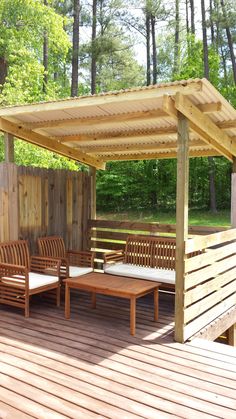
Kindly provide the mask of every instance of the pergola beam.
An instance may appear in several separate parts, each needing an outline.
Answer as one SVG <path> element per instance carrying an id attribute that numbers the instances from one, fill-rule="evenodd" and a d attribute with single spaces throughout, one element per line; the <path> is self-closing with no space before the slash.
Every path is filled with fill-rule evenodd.
<path id="1" fill-rule="evenodd" d="M 175 103 L 176 109 L 185 115 L 191 123 L 190 127 L 203 138 L 204 137 L 209 144 L 220 152 L 222 152 L 228 159 L 232 161 L 232 156 L 236 154 L 236 145 L 232 143 L 230 137 L 219 128 L 214 123 L 209 117 L 201 112 L 190 100 L 179 93 L 176 94 Z"/>
<path id="2" fill-rule="evenodd" d="M 232 146 L 232 140 L 211 121 L 209 117 L 201 112 L 188 98 L 184 98 L 181 94 L 177 93 L 174 101 L 171 97 L 167 96 L 167 95 L 163 97 L 163 109 L 171 115 L 177 122 L 178 118 L 177 115 L 177 111 L 179 111 L 187 117 L 189 121 L 189 126 L 191 130 L 195 133 L 204 141 L 218 152 L 219 154 L 224 156 L 231 161 L 232 161 L 233 148 L 236 154 L 236 146 L 233 144 Z M 219 139 L 223 141 L 219 142 Z"/>
<path id="3" fill-rule="evenodd" d="M 158 151 L 156 150 L 163 151 L 167 151 L 172 149 L 176 149 L 177 147 L 176 141 L 169 142 L 151 142 L 147 143 L 129 144 L 129 143 L 117 145 L 117 144 L 111 147 L 110 142 L 106 145 L 97 145 L 92 144 L 88 146 L 81 147 L 81 150 L 86 153 L 95 154 L 106 153 L 106 152 L 110 154 L 116 152 L 114 153 L 125 151 L 129 153 L 133 151 L 139 152 L 144 151 L 149 151 L 154 153 Z M 200 140 L 194 140 L 190 142 L 190 146 L 195 147 L 204 147 L 205 143 Z"/>
<path id="4" fill-rule="evenodd" d="M 52 151 L 64 156 L 80 162 L 104 170 L 105 166 L 104 162 L 97 158 L 89 156 L 82 152 L 70 148 L 60 143 L 55 141 L 50 138 L 44 136 L 24 129 L 18 125 L 8 121 L 0 117 L 0 131 L 8 133 L 16 137 L 27 141 L 33 144 L 44 148 L 50 151 Z"/>
<path id="5" fill-rule="evenodd" d="M 21 123 L 26 128 L 32 130 L 47 128 L 63 128 L 76 126 L 77 127 L 91 126 L 95 126 L 108 123 L 113 125 L 114 124 L 122 122 L 132 122 L 136 120 L 140 121 L 145 120 L 156 119 L 165 117 L 169 116 L 161 109 L 152 110 L 135 112 L 121 114 L 111 115 L 102 115 L 94 117 L 88 118 L 73 118 L 65 120 L 58 120 L 48 121 L 29 123 Z"/>
<path id="6" fill-rule="evenodd" d="M 166 128 L 160 128 L 162 129 L 156 128 L 150 129 L 145 132 L 135 131 L 137 130 L 132 130 L 131 133 L 126 133 L 123 129 L 123 131 L 119 130 L 111 133 L 111 132 L 104 134 L 104 131 L 95 135 L 93 134 L 84 134 L 55 137 L 50 137 L 57 140 L 63 143 L 70 142 L 92 142 L 97 143 L 100 141 L 105 141 L 109 142 L 116 141 L 117 143 L 117 139 L 121 140 L 130 141 L 128 140 L 134 141 L 139 138 L 140 140 L 149 138 L 151 136 L 157 138 L 169 136 L 177 133 L 177 128 L 174 126 Z"/>
<path id="7" fill-rule="evenodd" d="M 128 154 L 122 155 L 112 155 L 108 156 L 104 155 L 103 154 L 102 159 L 104 162 L 113 161 L 122 161 L 141 160 L 162 159 L 169 159 L 176 158 L 177 156 L 177 151 L 173 152 L 174 151 L 170 152 L 148 153 L 131 154 L 127 155 Z M 189 153 L 189 157 L 193 158 L 196 157 L 221 156 L 221 154 L 214 150 L 190 150 Z"/>

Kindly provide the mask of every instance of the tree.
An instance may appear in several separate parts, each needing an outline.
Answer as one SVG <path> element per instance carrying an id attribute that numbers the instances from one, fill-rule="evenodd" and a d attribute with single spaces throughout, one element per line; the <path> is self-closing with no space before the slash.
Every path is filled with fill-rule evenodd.
<path id="1" fill-rule="evenodd" d="M 179 58 L 180 44 L 179 46 L 180 40 L 180 33 L 179 35 L 180 29 L 180 24 L 179 5 L 179 0 L 175 0 L 175 40 L 174 55 L 173 74 L 173 75 L 178 74 L 179 66 Z"/>
<path id="2" fill-rule="evenodd" d="M 78 74 L 79 46 L 79 31 L 80 9 L 80 0 L 74 0 L 73 17 L 73 37 L 72 44 L 73 42 L 72 51 L 72 68 L 71 87 L 71 96 L 78 96 Z"/>
<path id="3" fill-rule="evenodd" d="M 45 94 L 47 90 L 48 76 L 48 35 L 46 31 L 44 31 L 43 42 L 43 64 L 44 68 L 43 81 L 43 91 Z M 47 6 L 48 6 L 48 1 L 46 0 L 44 0 L 44 5 Z"/>
<path id="4" fill-rule="evenodd" d="M 1 40 L 0 53 L 0 65 L 3 63 L 0 71 L 2 86 L 0 94 L 0 102 L 2 105 L 7 104 L 30 102 L 44 99 L 54 97 L 56 91 L 60 93 L 60 84 L 54 83 L 53 77 L 49 79 L 52 73 L 54 57 L 60 57 L 61 63 L 65 59 L 69 46 L 69 40 L 63 28 L 63 19 L 50 7 L 44 5 L 41 1 L 23 0 L 20 2 L 16 0 L 2 0 L 0 3 L 0 36 Z M 44 70 L 42 55 L 42 48 L 45 31 L 48 35 L 48 42 L 51 54 L 48 61 L 48 84 L 47 95 L 42 91 Z"/>
<path id="5" fill-rule="evenodd" d="M 229 25 L 227 13 L 224 0 L 220 0 L 224 18 L 225 22 L 225 26 L 227 37 L 230 54 L 232 65 L 232 69 L 234 78 L 234 82 L 236 85 L 236 62 L 235 58 L 233 42 Z"/>
<path id="6" fill-rule="evenodd" d="M 194 0 L 189 0 L 190 5 L 191 17 L 191 33 L 194 34 L 195 34 L 195 13 Z"/>
<path id="7" fill-rule="evenodd" d="M 96 46 L 95 42 L 96 42 L 97 22 L 97 0 L 93 0 L 92 13 L 92 32 L 91 51 L 91 93 L 95 95 L 96 89 L 96 74 L 97 70 L 96 59 Z"/>

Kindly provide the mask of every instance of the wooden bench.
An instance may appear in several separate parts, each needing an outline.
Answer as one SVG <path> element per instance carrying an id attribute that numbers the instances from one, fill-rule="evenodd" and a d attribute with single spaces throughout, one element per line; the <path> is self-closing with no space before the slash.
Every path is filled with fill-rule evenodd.
<path id="1" fill-rule="evenodd" d="M 28 245 L 27 241 L 23 240 L 1 243 L 0 244 L 0 303 L 10 305 L 25 309 L 25 317 L 29 317 L 29 302 L 30 296 L 36 294 L 55 289 L 57 306 L 60 306 L 60 280 L 59 276 L 60 272 L 60 261 L 55 258 L 49 258 L 34 256 L 30 257 Z"/>
<path id="2" fill-rule="evenodd" d="M 48 236 L 44 237 L 40 237 L 37 241 L 38 245 L 39 253 L 42 256 L 59 258 L 61 263 L 60 268 L 60 278 L 76 277 L 92 272 L 94 268 L 94 252 L 86 251 L 76 251 L 72 250 L 66 251 L 66 250 L 63 238 L 59 236 Z"/>
<path id="3" fill-rule="evenodd" d="M 104 272 L 108 274 L 131 277 L 138 279 L 142 279 L 160 282 L 161 284 L 161 288 L 174 290 L 175 286 L 175 268 L 176 246 L 176 242 L 175 238 L 131 235 L 127 237 L 125 250 L 111 252 L 104 255 Z"/>

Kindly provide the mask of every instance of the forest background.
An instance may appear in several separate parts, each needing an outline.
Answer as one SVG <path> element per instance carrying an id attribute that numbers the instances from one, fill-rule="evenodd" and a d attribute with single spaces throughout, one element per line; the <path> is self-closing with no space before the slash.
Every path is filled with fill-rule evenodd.
<path id="1" fill-rule="evenodd" d="M 235 52 L 236 30 L 236 0 L 47 0 L 0 0 L 0 106 L 28 103 L 80 95 L 97 93 L 184 79 L 206 77 L 236 108 L 236 71 Z M 97 210 L 117 212 L 130 210 L 160 212 L 175 209 L 176 181 L 176 159 L 164 160 L 121 162 L 108 162 L 106 171 L 97 173 Z M 190 159 L 190 208 L 215 212 L 230 208 L 230 189 L 231 165 L 225 158 L 217 157 Z M 17 164 L 53 168 L 66 168 L 72 170 L 87 170 L 86 167 L 16 139 L 15 144 L 15 159 Z M 3 149 L 3 137 L 0 137 L 0 161 L 4 160 Z"/>

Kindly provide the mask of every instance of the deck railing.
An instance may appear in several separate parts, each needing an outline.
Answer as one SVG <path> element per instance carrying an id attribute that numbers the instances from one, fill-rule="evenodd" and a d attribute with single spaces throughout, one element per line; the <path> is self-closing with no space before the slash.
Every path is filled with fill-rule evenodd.
<path id="1" fill-rule="evenodd" d="M 104 252 L 111 250 L 119 250 L 124 248 L 127 236 L 127 235 L 132 234 L 157 235 L 165 236 L 166 235 L 175 237 L 176 229 L 176 224 L 145 223 L 143 222 L 96 220 L 89 220 L 88 226 L 89 232 L 88 237 L 89 241 L 87 247 L 96 251 L 96 261 L 95 265 L 97 268 L 101 267 Z M 189 226 L 189 235 L 204 235 L 221 231 L 225 231 L 225 228 L 221 227 Z"/>
<path id="2" fill-rule="evenodd" d="M 186 241 L 185 252 L 184 302 L 184 342 L 186 340 L 204 328 L 232 308 L 236 303 L 236 229 L 230 229 L 230 230 L 209 235 L 202 237 L 195 237 Z M 189 253 L 200 250 L 204 253 L 188 259 L 187 257 Z"/>

